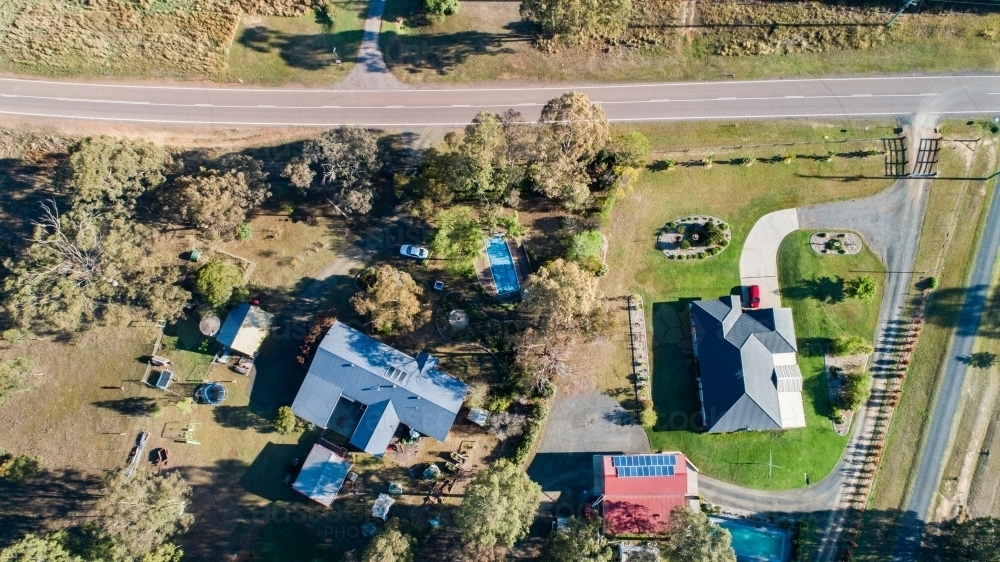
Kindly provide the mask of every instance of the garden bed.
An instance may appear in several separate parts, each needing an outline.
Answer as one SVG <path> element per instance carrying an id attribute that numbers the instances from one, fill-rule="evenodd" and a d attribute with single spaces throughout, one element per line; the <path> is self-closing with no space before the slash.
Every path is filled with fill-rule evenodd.
<path id="1" fill-rule="evenodd" d="M 661 230 L 657 238 L 657 248 L 669 259 L 705 259 L 721 253 L 731 243 L 732 233 L 730 227 L 720 218 L 704 215 L 693 215 L 676 219 L 666 224 Z"/>
<path id="2" fill-rule="evenodd" d="M 849 232 L 817 232 L 810 236 L 809 243 L 812 250 L 818 254 L 825 255 L 856 255 L 860 253 L 863 248 L 863 243 L 859 235 Z"/>

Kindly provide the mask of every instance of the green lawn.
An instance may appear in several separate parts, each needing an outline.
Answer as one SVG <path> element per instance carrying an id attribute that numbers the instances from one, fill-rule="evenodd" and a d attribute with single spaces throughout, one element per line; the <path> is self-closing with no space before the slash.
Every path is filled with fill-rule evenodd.
<path id="1" fill-rule="evenodd" d="M 834 176 L 880 176 L 882 159 L 836 158 L 830 163 L 814 157 L 831 149 L 827 143 L 846 138 L 870 138 L 832 147 L 842 154 L 876 145 L 873 140 L 890 133 L 886 124 L 866 123 L 811 123 L 782 121 L 761 123 L 667 124 L 640 128 L 651 140 L 656 157 L 676 159 L 680 164 L 672 171 L 644 171 L 632 192 L 615 205 L 607 231 L 610 241 L 608 256 L 609 273 L 602 280 L 601 290 L 608 296 L 638 292 L 645 300 L 652 342 L 653 398 L 659 421 L 656 430 L 648 432 L 652 449 L 682 450 L 706 474 L 742 485 L 765 489 L 789 489 L 804 485 L 806 473 L 812 483 L 826 476 L 838 460 L 846 441 L 831 430 L 821 356 L 801 356 L 808 428 L 789 431 L 713 436 L 693 431 L 693 414 L 699 409 L 694 379 L 687 305 L 691 300 L 717 298 L 731 293 L 739 286 L 738 261 L 745 237 L 758 218 L 769 212 L 808 204 L 871 195 L 891 185 L 888 179 L 860 179 L 844 181 Z M 704 261 L 668 261 L 655 247 L 656 231 L 672 219 L 700 212 L 727 220 L 733 230 L 733 241 L 724 253 Z M 810 261 L 813 256 L 803 256 L 805 263 L 799 266 L 803 275 L 844 275 L 845 261 Z M 851 303 L 819 308 L 837 325 L 851 324 Z M 799 155 L 791 164 L 760 162 L 749 168 L 732 163 L 746 156 L 768 160 L 789 151 Z M 717 157 L 711 170 L 692 164 L 708 153 Z M 766 465 L 769 452 L 779 467 L 769 479 Z M 614 360 L 628 362 L 627 346 L 622 346 Z M 810 312 L 810 319 L 803 327 L 824 323 Z M 789 300 L 785 303 L 797 308 L 810 302 Z M 800 142 L 792 147 L 762 144 Z"/>
<path id="2" fill-rule="evenodd" d="M 367 10 L 367 3 L 354 1 L 328 2 L 327 12 L 311 11 L 297 18 L 283 17 L 243 16 L 229 53 L 228 73 L 232 80 L 240 79 L 245 83 L 272 85 L 296 83 L 306 85 L 330 85 L 343 78 L 353 66 L 362 39 L 363 15 Z M 340 67 L 334 63 L 338 58 L 343 62 Z"/>
<path id="3" fill-rule="evenodd" d="M 783 304 L 792 307 L 797 337 L 801 342 L 808 341 L 810 345 L 821 344 L 841 336 L 856 335 L 873 342 L 885 278 L 885 267 L 866 246 L 859 255 L 818 255 L 807 245 L 812 231 L 798 231 L 785 238 L 779 251 L 778 262 Z M 872 275 L 878 283 L 878 292 L 871 303 L 865 303 L 857 299 L 847 297 L 844 292 L 844 282 L 861 275 Z"/>

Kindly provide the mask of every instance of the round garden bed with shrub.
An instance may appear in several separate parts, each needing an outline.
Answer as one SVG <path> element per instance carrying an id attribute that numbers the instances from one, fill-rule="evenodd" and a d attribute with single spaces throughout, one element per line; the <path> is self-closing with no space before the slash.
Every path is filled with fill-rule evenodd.
<path id="1" fill-rule="evenodd" d="M 721 219 L 716 217 L 703 215 L 693 215 L 676 219 L 666 224 L 661 230 L 657 238 L 657 248 L 669 259 L 705 259 L 721 253 L 731 243 L 732 231 L 728 224 Z"/>
<path id="2" fill-rule="evenodd" d="M 810 246 L 817 253 L 823 255 L 855 255 L 860 253 L 863 247 L 861 239 L 857 234 L 849 232 L 817 232 L 810 236 Z"/>

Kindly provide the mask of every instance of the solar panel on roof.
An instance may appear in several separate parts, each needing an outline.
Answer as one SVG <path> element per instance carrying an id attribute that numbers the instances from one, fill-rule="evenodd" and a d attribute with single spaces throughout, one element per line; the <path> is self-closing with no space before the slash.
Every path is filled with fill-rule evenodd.
<path id="1" fill-rule="evenodd" d="M 616 468 L 618 477 L 674 476 L 676 473 L 677 455 L 650 454 L 648 455 L 625 455 L 612 457 L 612 463 Z"/>

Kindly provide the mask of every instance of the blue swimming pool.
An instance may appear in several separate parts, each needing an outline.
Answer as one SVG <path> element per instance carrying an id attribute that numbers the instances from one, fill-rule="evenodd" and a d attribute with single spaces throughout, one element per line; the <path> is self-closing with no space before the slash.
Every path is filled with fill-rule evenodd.
<path id="1" fill-rule="evenodd" d="M 486 248 L 491 270 L 498 293 L 502 295 L 517 292 L 520 287 L 513 258 L 504 236 L 498 235 L 486 239 Z"/>
<path id="2" fill-rule="evenodd" d="M 790 556 L 790 546 L 787 533 L 779 529 L 768 527 L 758 527 L 729 519 L 719 518 L 712 518 L 713 522 L 728 530 L 732 536 L 732 546 L 736 553 L 738 562 L 786 562 Z"/>

